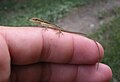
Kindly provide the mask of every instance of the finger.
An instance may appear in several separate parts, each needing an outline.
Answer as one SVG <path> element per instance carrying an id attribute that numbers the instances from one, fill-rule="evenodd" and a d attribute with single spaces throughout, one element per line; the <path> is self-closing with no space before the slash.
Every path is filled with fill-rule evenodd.
<path id="1" fill-rule="evenodd" d="M 40 64 L 39 62 L 39 64 L 24 66 L 15 66 L 12 72 L 11 81 L 12 82 L 16 82 L 14 81 L 21 82 L 109 82 L 112 77 L 112 73 L 110 68 L 107 66 L 103 64 L 100 64 L 100 66 L 99 70 L 96 70 L 96 66 L 94 65 L 77 65 L 61 64 L 53 64 L 48 63 Z"/>
<path id="2" fill-rule="evenodd" d="M 76 65 L 70 66 L 72 65 L 68 66 L 70 65 L 66 66 L 68 65 L 59 65 L 55 64 L 57 65 L 51 65 L 50 70 L 51 68 L 51 72 L 48 74 L 44 74 L 46 75 L 50 75 L 47 77 L 49 77 L 48 81 L 53 82 L 58 82 L 56 81 L 65 82 L 109 82 L 109 81 L 112 77 L 112 73 L 110 68 L 107 66 L 103 64 L 100 64 L 100 66 L 99 70 L 96 70 L 96 66 L 94 65 L 85 65 L 87 66 L 83 65 L 75 66 Z"/>
<path id="3" fill-rule="evenodd" d="M 53 30 L 49 29 L 46 31 L 42 31 L 42 28 L 2 28 L 1 30 L 1 34 L 5 37 L 11 54 L 12 62 L 12 63 L 17 64 L 21 64 L 21 65 L 25 64 L 29 64 L 39 62 L 45 62 L 62 63 L 80 64 L 94 64 L 99 61 L 98 60 L 99 57 L 98 48 L 94 41 L 85 37 L 81 35 L 77 35 L 69 33 L 67 33 L 63 32 L 63 35 L 59 37 L 58 36 L 56 33 L 56 30 Z M 103 49 L 101 45 L 99 44 L 98 44 L 100 52 L 101 52 L 100 57 L 101 55 L 101 59 L 103 55 Z"/>
<path id="4" fill-rule="evenodd" d="M 107 66 L 103 64 L 100 64 L 100 66 L 99 70 L 96 70 L 96 66 L 94 65 L 66 65 L 60 64 L 62 65 L 58 64 L 48 64 L 48 67 L 47 65 L 45 69 L 44 67 L 44 70 L 48 71 L 43 73 L 45 73 L 43 77 L 42 75 L 42 81 L 45 82 L 49 81 L 50 82 L 59 82 L 57 81 L 62 82 L 109 82 L 112 77 L 112 73 L 111 69 Z"/>

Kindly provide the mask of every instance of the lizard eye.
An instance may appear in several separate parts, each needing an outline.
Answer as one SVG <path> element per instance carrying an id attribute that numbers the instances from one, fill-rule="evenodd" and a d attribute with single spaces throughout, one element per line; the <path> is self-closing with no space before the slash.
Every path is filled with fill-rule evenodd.
<path id="1" fill-rule="evenodd" d="M 29 20 L 31 20 L 31 21 L 35 22 L 39 22 L 42 21 L 38 18 L 33 18 Z"/>
<path id="2" fill-rule="evenodd" d="M 32 19 L 36 21 L 39 19 Z"/>

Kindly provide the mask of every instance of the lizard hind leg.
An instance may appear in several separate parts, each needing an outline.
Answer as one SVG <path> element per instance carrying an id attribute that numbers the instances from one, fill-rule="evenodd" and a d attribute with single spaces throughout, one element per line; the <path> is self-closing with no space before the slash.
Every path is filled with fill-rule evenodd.
<path id="1" fill-rule="evenodd" d="M 45 27 L 41 30 L 44 31 L 48 31 L 48 27 Z"/>

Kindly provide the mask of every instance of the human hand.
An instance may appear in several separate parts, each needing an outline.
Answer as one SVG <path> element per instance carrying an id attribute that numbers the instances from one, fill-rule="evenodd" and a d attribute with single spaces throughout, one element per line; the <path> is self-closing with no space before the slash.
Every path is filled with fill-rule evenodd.
<path id="1" fill-rule="evenodd" d="M 59 37 L 56 35 L 56 31 L 54 30 L 42 31 L 42 28 L 27 28 L 22 27 L 18 28 L 13 28 L 15 27 L 9 28 L 10 27 L 5 28 L 1 26 L 0 29 L 0 82 L 109 82 L 112 76 L 112 74 L 111 70 L 107 65 L 100 63 L 99 66 L 98 71 L 96 67 L 98 60 L 98 50 L 96 45 L 94 41 L 82 36 L 68 33 L 63 33 L 63 35 Z M 101 59 L 102 58 L 104 52 L 102 46 L 98 43 L 100 50 Z"/>

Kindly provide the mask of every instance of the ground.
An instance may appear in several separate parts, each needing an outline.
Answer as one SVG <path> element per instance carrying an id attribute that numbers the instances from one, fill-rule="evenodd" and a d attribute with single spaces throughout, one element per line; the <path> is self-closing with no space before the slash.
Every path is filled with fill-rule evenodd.
<path id="1" fill-rule="evenodd" d="M 71 11 L 67 16 L 57 21 L 59 22 L 57 24 L 65 29 L 72 31 L 81 32 L 86 34 L 90 34 L 92 33 L 100 27 L 100 25 L 102 25 L 104 23 L 109 22 L 107 21 L 111 20 L 112 17 L 115 16 L 114 9 L 118 7 L 120 7 L 120 0 L 103 0 L 98 3 L 91 4 L 87 6 L 81 7 L 83 8 L 79 7 L 81 8 L 76 8 L 72 10 Z M 106 15 L 105 17 L 103 16 Z"/>

